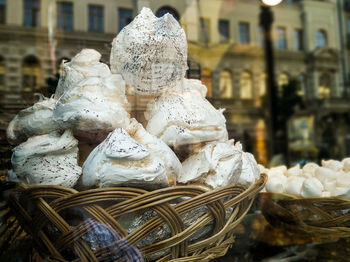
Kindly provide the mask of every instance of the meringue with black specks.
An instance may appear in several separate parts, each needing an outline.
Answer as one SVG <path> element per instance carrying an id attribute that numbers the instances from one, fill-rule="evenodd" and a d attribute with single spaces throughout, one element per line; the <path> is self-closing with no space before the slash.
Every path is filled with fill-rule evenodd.
<path id="1" fill-rule="evenodd" d="M 110 133 L 106 139 L 97 147 L 91 152 L 83 165 L 83 175 L 81 181 L 82 188 L 117 186 L 132 186 L 152 189 L 164 187 L 175 184 L 177 173 L 181 168 L 181 163 L 177 160 L 176 162 L 176 156 L 172 153 L 170 148 L 157 138 L 146 133 L 141 124 L 135 124 L 133 119 L 131 128 L 129 126 L 130 135 L 125 129 L 119 128 Z"/>
<path id="2" fill-rule="evenodd" d="M 243 153 L 240 147 L 235 145 L 234 140 L 230 140 L 226 142 L 211 142 L 200 149 L 198 153 L 192 155 L 182 163 L 182 171 L 177 181 L 184 184 L 193 183 L 205 185 L 214 188 L 225 186 L 231 184 L 236 184 L 242 172 L 242 167 L 243 163 L 242 161 Z"/>
<path id="3" fill-rule="evenodd" d="M 128 126 L 130 121 L 128 111 L 130 107 L 125 95 L 125 82 L 120 75 L 113 74 L 103 78 L 91 77 L 82 81 L 74 88 L 64 93 L 57 102 L 55 110 L 53 114 L 54 121 L 66 128 L 72 129 L 74 133 L 80 140 L 96 142 L 100 142 L 104 140 L 109 133 L 115 129 L 121 127 L 122 128 Z"/>
<path id="4" fill-rule="evenodd" d="M 56 131 L 49 134 L 31 137 L 25 142 L 14 148 L 11 160 L 13 169 L 7 180 L 16 180 L 28 185 L 57 185 L 67 187 L 72 187 L 75 185 L 81 174 L 81 167 L 79 167 L 77 163 L 78 151 L 78 141 L 75 139 L 70 130 L 66 130 L 62 135 Z"/>
<path id="5" fill-rule="evenodd" d="M 111 72 L 109 68 L 106 64 L 99 62 L 101 58 L 101 54 L 97 51 L 93 49 L 84 49 L 74 56 L 70 62 L 62 62 L 61 67 L 62 74 L 59 80 L 54 97 L 57 99 L 66 92 L 73 88 L 81 81 L 89 77 L 105 77 L 111 74 Z"/>
<path id="6" fill-rule="evenodd" d="M 61 129 L 58 123 L 54 122 L 53 117 L 53 113 L 55 106 L 56 100 L 52 98 L 46 98 L 42 97 L 41 100 L 30 107 L 20 111 L 10 123 L 7 129 L 7 138 L 9 142 L 14 145 L 17 145 L 27 140 L 29 137 L 38 135 L 47 134 L 53 131 Z"/>
<path id="7" fill-rule="evenodd" d="M 254 183 L 260 176 L 260 171 L 258 167 L 258 165 L 254 157 L 251 153 L 242 151 L 242 171 L 237 182 L 237 183 L 245 186 L 248 187 Z M 237 148 L 237 144 L 236 142 L 236 146 Z"/>
<path id="8" fill-rule="evenodd" d="M 187 68 L 187 42 L 185 32 L 180 26 L 177 20 L 170 14 L 166 14 L 158 19 L 149 8 L 144 7 L 139 14 L 135 17 L 133 21 L 123 28 L 113 41 L 110 59 L 111 71 L 122 75 L 126 82 L 137 94 L 150 95 L 160 94 L 165 91 L 173 89 L 182 80 L 186 73 Z"/>
<path id="9" fill-rule="evenodd" d="M 175 147 L 184 145 L 215 141 L 227 141 L 228 137 L 226 126 L 226 120 L 223 114 L 223 109 L 218 110 L 213 107 L 208 100 L 204 98 L 206 87 L 197 80 L 190 80 L 184 79 L 184 83 L 183 92 L 177 91 L 170 92 L 165 93 L 151 101 L 148 105 L 145 114 L 145 118 L 147 122 L 146 130 L 152 134 L 157 136 L 167 144 Z M 191 86 L 200 86 L 192 89 Z"/>

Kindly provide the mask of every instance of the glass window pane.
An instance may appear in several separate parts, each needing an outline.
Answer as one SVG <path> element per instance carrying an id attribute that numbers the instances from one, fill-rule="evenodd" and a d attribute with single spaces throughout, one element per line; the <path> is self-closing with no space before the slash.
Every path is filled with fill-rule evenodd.
<path id="1" fill-rule="evenodd" d="M 73 30 L 73 4 L 71 3 L 58 3 L 57 14 L 57 27 L 58 29 L 67 30 Z"/>
<path id="2" fill-rule="evenodd" d="M 224 70 L 220 72 L 220 87 L 219 85 L 220 97 L 223 98 L 232 98 L 232 93 L 233 89 L 232 82 L 232 76 L 231 72 L 227 70 Z"/>
<path id="3" fill-rule="evenodd" d="M 132 10 L 123 9 L 119 9 L 118 13 L 119 17 L 119 31 L 120 31 L 127 25 L 132 21 Z"/>
<path id="4" fill-rule="evenodd" d="M 276 45 L 277 49 L 283 50 L 287 49 L 286 34 L 286 29 L 281 27 L 278 27 L 276 31 L 276 37 L 277 41 Z"/>
<path id="5" fill-rule="evenodd" d="M 89 31 L 92 32 L 102 32 L 104 31 L 103 14 L 103 7 L 101 6 L 89 6 Z"/>
<path id="6" fill-rule="evenodd" d="M 249 29 L 249 25 L 250 24 L 241 22 L 240 24 L 239 22 L 239 43 L 242 44 L 249 44 L 250 42 Z"/>
<path id="7" fill-rule="evenodd" d="M 220 37 L 220 42 L 227 42 L 229 39 L 229 21 L 227 20 L 219 20 L 218 25 L 218 29 Z"/>

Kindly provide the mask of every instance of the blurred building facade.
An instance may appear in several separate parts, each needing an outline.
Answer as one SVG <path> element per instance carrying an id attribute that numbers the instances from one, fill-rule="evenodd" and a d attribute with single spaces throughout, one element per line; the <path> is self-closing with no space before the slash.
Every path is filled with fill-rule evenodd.
<path id="1" fill-rule="evenodd" d="M 257 0 L 90 0 L 80 1 L 66 0 L 62 1 L 50 0 L 0 0 L 0 115 L 1 139 L 5 140 L 5 131 L 7 124 L 17 112 L 33 103 L 33 94 L 37 92 L 46 92 L 47 79 L 59 72 L 59 64 L 64 59 L 69 60 L 83 48 L 94 48 L 102 54 L 102 61 L 108 63 L 112 39 L 145 6 L 150 8 L 158 16 L 170 12 L 178 19 L 186 33 L 188 41 L 189 69 L 187 77 L 200 79 L 208 86 L 208 97 L 215 106 L 226 108 L 225 114 L 230 137 L 242 141 L 248 151 L 252 151 L 261 163 L 266 163 L 269 139 L 266 130 L 264 96 L 266 92 L 266 81 L 262 31 L 259 25 L 260 6 Z M 298 81 L 298 93 L 303 97 L 305 108 L 297 110 L 300 117 L 310 117 L 315 120 L 310 122 L 315 135 L 309 138 L 311 147 L 315 147 L 317 151 L 335 146 L 334 153 L 324 152 L 325 157 L 339 157 L 350 154 L 350 108 L 346 100 L 349 70 L 350 45 L 347 45 L 349 39 L 350 9 L 345 6 L 348 1 L 343 0 L 340 6 L 333 0 L 287 0 L 273 8 L 275 19 L 273 30 L 276 65 L 275 75 L 280 90 L 285 87 L 292 78 Z"/>

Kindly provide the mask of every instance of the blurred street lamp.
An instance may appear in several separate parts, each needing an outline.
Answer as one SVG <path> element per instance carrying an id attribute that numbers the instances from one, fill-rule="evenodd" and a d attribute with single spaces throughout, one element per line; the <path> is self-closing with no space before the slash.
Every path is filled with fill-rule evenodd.
<path id="1" fill-rule="evenodd" d="M 261 8 L 259 18 L 260 25 L 263 30 L 263 37 L 265 53 L 265 58 L 267 78 L 266 80 L 267 92 L 267 100 L 269 117 L 269 121 L 268 134 L 270 139 L 269 148 L 269 154 L 270 158 L 279 151 L 278 146 L 276 132 L 277 134 L 277 90 L 275 82 L 274 71 L 274 57 L 273 52 L 272 31 L 271 29 L 274 19 L 273 13 L 271 9 L 272 6 L 275 6 L 282 2 L 282 0 L 261 0 Z"/>

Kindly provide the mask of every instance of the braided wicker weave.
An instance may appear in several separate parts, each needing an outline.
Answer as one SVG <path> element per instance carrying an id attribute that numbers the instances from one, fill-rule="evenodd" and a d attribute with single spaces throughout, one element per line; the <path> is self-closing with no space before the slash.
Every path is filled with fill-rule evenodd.
<path id="1" fill-rule="evenodd" d="M 79 192 L 73 189 L 56 186 L 40 186 L 26 187 L 22 186 L 11 193 L 9 199 L 9 206 L 22 227 L 34 240 L 35 248 L 42 257 L 48 257 L 52 261 L 141 261 L 145 260 L 170 261 L 207 261 L 224 255 L 234 242 L 233 230 L 240 222 L 249 210 L 254 199 L 266 182 L 267 176 L 262 174 L 259 180 L 248 188 L 237 185 L 232 185 L 209 191 L 197 186 L 179 186 L 166 188 L 148 192 L 141 189 L 121 187 L 101 188 Z M 128 232 L 118 221 L 121 216 L 145 210 L 153 210 L 155 215 L 132 232 Z M 103 246 L 94 247 L 85 237 L 102 225 L 113 237 L 113 241 Z M 165 226 L 169 227 L 169 237 L 148 244 L 140 245 L 152 233 Z M 200 207 L 206 207 L 206 212 L 190 225 L 185 226 L 183 219 L 184 214 L 195 210 Z M 191 236 L 209 225 L 213 226 L 210 234 L 196 241 L 191 241 Z M 122 255 L 116 256 L 115 250 Z"/>
<path id="2" fill-rule="evenodd" d="M 276 193 L 260 193 L 259 198 L 262 212 L 268 222 L 273 226 L 280 227 L 291 232 L 302 234 L 322 240 L 333 238 L 350 237 L 350 200 L 340 197 L 326 197 L 304 198 L 286 194 Z"/>

